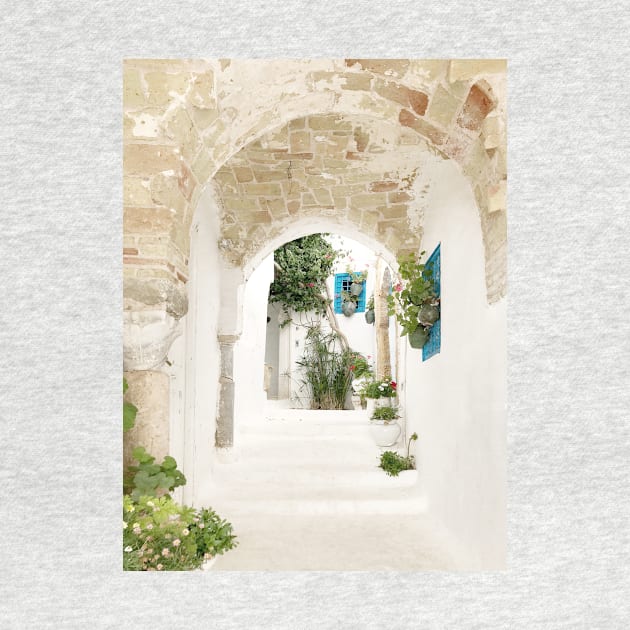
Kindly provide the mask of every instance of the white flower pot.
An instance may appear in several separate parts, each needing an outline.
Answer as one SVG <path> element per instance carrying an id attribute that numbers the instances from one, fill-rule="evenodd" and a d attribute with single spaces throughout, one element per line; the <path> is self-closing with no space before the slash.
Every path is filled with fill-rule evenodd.
<path id="1" fill-rule="evenodd" d="M 395 421 L 386 422 L 382 420 L 370 420 L 370 432 L 377 446 L 384 447 L 393 446 L 399 439 L 402 430 L 399 424 Z"/>

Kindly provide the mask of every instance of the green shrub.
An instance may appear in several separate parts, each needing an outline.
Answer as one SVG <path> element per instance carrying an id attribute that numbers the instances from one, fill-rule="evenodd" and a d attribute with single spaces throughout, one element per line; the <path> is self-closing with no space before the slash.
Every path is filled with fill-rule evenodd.
<path id="1" fill-rule="evenodd" d="M 396 408 L 389 406 L 385 406 L 383 407 L 379 407 L 374 409 L 371 419 L 374 420 L 380 420 L 388 422 L 392 421 L 399 417 Z"/>
<path id="2" fill-rule="evenodd" d="M 169 497 L 141 497 L 135 501 L 131 496 L 123 496 L 123 569 L 130 571 L 165 571 L 190 570 L 199 568 L 204 560 L 234 548 L 237 544 L 230 524 L 220 519 L 213 511 L 205 509 L 197 511 L 193 508 L 177 504 Z"/>
<path id="3" fill-rule="evenodd" d="M 151 496 L 158 497 L 169 493 L 175 488 L 186 484 L 186 479 L 182 472 L 177 469 L 177 464 L 174 458 L 166 456 L 161 464 L 154 464 L 155 458 L 148 454 L 143 446 L 138 446 L 133 451 L 133 458 L 138 461 L 138 466 L 129 466 L 123 482 L 123 490 L 125 494 L 130 494 L 133 499 L 137 499 L 142 496 Z"/>
<path id="4" fill-rule="evenodd" d="M 233 533 L 232 525 L 225 520 L 223 520 L 211 509 L 204 508 L 196 514 L 198 521 L 193 518 L 193 522 L 190 526 L 191 533 L 195 536 L 197 547 L 197 554 L 207 558 L 222 554 L 236 546 L 236 537 Z"/>

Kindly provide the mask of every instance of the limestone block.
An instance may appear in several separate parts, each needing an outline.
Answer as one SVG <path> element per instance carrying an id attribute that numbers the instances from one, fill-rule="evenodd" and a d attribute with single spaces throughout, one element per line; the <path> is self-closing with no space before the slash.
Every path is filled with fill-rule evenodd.
<path id="1" fill-rule="evenodd" d="M 186 91 L 190 78 L 189 73 L 168 73 L 160 71 L 158 72 L 145 72 L 144 77 L 147 88 L 147 99 L 150 104 L 163 105 L 168 104 L 172 99 L 178 95 L 182 95 Z"/>
<path id="2" fill-rule="evenodd" d="M 438 86 L 432 96 L 430 104 L 427 112 L 427 116 L 430 120 L 435 122 L 442 127 L 447 128 L 451 123 L 462 105 L 462 101 L 458 99 L 447 91 L 442 86 Z"/>
<path id="3" fill-rule="evenodd" d="M 126 63 L 123 72 L 123 109 L 137 108 L 146 104 L 141 75 L 139 70 L 134 68 L 128 67 Z"/>
<path id="4" fill-rule="evenodd" d="M 507 59 L 460 59 L 450 61 L 448 77 L 451 83 L 460 80 L 471 79 L 481 75 L 505 73 L 507 69 Z"/>
<path id="5" fill-rule="evenodd" d="M 123 201 L 124 205 L 137 207 L 148 206 L 152 206 L 153 202 L 150 189 L 150 180 L 146 178 L 127 176 L 123 177 Z"/>
<path id="6" fill-rule="evenodd" d="M 123 230 L 127 234 L 152 233 L 150 234 L 169 233 L 173 222 L 173 213 L 169 208 L 159 207 L 125 207 L 123 211 Z"/>
<path id="7" fill-rule="evenodd" d="M 493 213 L 499 211 L 506 210 L 507 204 L 506 200 L 507 192 L 507 184 L 506 180 L 503 180 L 495 186 L 490 187 L 488 191 L 488 212 Z"/>
<path id="8" fill-rule="evenodd" d="M 125 400 L 135 405 L 138 410 L 134 428 L 124 433 L 123 444 L 123 460 L 125 468 L 135 462 L 132 457 L 132 451 L 137 446 L 144 446 L 147 452 L 155 457 L 157 463 L 161 463 L 165 456 L 169 454 L 169 404 L 170 382 L 168 374 L 157 371 L 126 371 L 124 375 L 128 384 Z"/>
<path id="9" fill-rule="evenodd" d="M 214 78 L 214 74 L 212 70 L 208 71 L 194 78 L 190 95 L 190 101 L 195 107 L 207 109 L 214 109 L 216 105 Z"/>
<path id="10" fill-rule="evenodd" d="M 170 170 L 178 170 L 181 158 L 177 147 L 166 145 L 138 144 L 128 144 L 124 146 L 123 157 L 123 167 L 125 175 L 151 175 Z"/>

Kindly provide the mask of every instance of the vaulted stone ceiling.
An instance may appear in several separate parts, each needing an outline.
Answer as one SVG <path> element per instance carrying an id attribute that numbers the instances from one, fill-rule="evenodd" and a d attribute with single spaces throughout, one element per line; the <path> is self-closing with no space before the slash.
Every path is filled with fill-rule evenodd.
<path id="1" fill-rule="evenodd" d="M 244 147 L 218 171 L 214 179 L 222 210 L 221 224 L 224 253 L 233 263 L 238 264 L 265 241 L 277 235 L 295 216 L 328 216 L 340 222 L 352 221 L 367 235 L 376 237 L 395 253 L 418 249 L 422 235 L 421 207 L 412 186 L 421 173 L 425 178 L 433 163 L 443 159 L 415 132 L 404 126 L 368 117 L 331 115 L 302 117 Z"/>

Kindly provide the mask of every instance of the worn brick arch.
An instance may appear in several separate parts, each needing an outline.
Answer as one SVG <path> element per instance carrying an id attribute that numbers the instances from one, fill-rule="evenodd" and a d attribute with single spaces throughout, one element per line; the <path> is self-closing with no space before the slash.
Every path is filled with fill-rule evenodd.
<path id="1" fill-rule="evenodd" d="M 125 160 L 125 306 L 133 311 L 141 304 L 150 304 L 181 316 L 186 308 L 186 283 L 188 279 L 189 231 L 197 201 L 205 184 L 240 150 L 271 130 L 296 118 L 312 115 L 370 116 L 393 122 L 420 135 L 439 152 L 457 162 L 473 188 L 480 212 L 486 252 L 488 302 L 493 302 L 505 293 L 505 169 L 504 106 L 493 92 L 490 81 L 505 74 L 503 61 L 484 62 L 437 60 L 232 60 L 173 61 L 169 60 L 129 60 L 125 68 Z M 489 123 L 489 114 L 495 110 L 501 113 Z"/>

